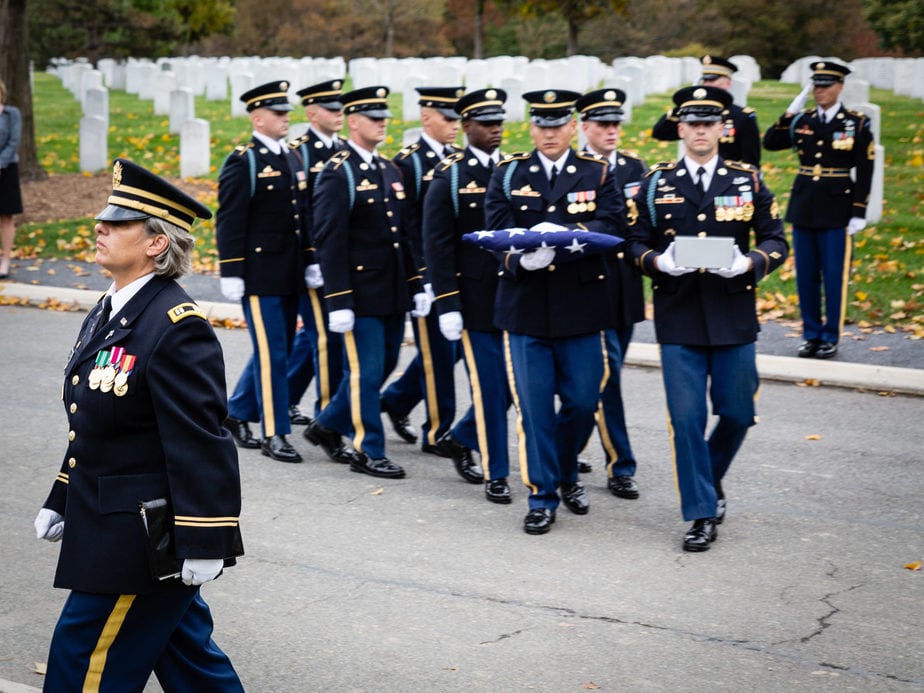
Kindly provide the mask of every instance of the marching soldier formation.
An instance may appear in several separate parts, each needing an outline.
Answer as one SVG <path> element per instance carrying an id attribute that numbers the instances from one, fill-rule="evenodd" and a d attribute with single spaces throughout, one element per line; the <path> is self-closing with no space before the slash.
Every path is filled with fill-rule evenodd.
<path id="1" fill-rule="evenodd" d="M 526 499 L 523 531 L 536 536 L 551 531 L 560 504 L 578 516 L 591 512 L 579 458 L 596 428 L 606 461 L 606 486 L 619 499 L 638 500 L 637 464 L 625 418 L 632 396 L 622 390 L 620 375 L 635 324 L 645 319 L 643 276 L 650 278 L 666 396 L 671 445 L 683 519 L 692 523 L 680 543 L 685 551 L 709 550 L 728 511 L 723 479 L 756 416 L 756 292 L 759 281 L 782 264 L 789 252 L 776 200 L 759 173 L 761 141 L 755 112 L 731 102 L 732 61 L 704 55 L 700 83 L 676 91 L 672 108 L 652 129 L 653 138 L 682 141 L 681 157 L 651 166 L 620 146 L 626 94 L 618 89 L 596 89 L 584 94 L 556 87 L 527 93 L 532 151 L 501 153 L 507 94 L 497 88 L 419 87 L 422 135 L 389 160 L 376 151 L 387 137 L 389 88 L 375 85 L 346 92 L 341 78 L 298 89 L 308 123 L 306 134 L 289 142 L 289 82 L 271 81 L 242 95 L 252 122 L 252 137 L 228 154 L 220 173 L 216 233 L 223 295 L 242 305 L 254 351 L 228 400 L 208 410 L 222 425 L 194 422 L 215 438 L 284 462 L 301 462 L 302 456 L 288 438 L 295 426 L 333 462 L 373 477 L 398 480 L 409 475 L 397 454 L 388 454 L 383 417 L 400 440 L 452 461 L 455 472 L 493 504 Z M 797 355 L 825 359 L 835 355 L 843 321 L 851 236 L 864 227 L 874 148 L 868 118 L 844 108 L 839 99 L 848 67 L 822 60 L 812 64 L 812 81 L 762 138 L 767 150 L 794 148 L 800 162 L 789 205 L 805 341 Z M 56 486 L 35 527 L 44 538 L 60 537 L 62 517 L 79 518 Z M 208 558 L 210 571 L 241 552 L 233 534 L 204 549 L 185 552 L 198 585 L 197 560 Z M 417 351 L 405 371 L 386 384 L 396 367 L 409 317 Z M 471 406 L 457 412 L 455 373 L 459 360 L 467 372 Z M 89 364 L 81 378 L 96 393 L 108 363 Z M 181 302 L 170 321 L 186 326 L 195 304 Z M 106 209 L 100 223 L 148 218 Z M 315 382 L 313 409 L 299 408 L 312 378 Z M 133 378 L 104 383 L 116 396 Z M 409 417 L 422 404 L 420 435 Z M 719 422 L 706 431 L 710 401 Z M 517 425 L 508 431 L 511 404 Z M 579 127 L 585 146 L 574 148 Z M 232 498 L 226 516 L 238 514 Z M 810 91 L 816 106 L 804 108 Z"/>

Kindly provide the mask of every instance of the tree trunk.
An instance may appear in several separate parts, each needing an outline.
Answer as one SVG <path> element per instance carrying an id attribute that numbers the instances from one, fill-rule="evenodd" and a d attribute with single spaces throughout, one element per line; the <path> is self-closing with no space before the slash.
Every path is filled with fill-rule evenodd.
<path id="1" fill-rule="evenodd" d="M 0 0 L 0 75 L 7 87 L 5 102 L 19 108 L 22 118 L 22 133 L 19 152 L 19 168 L 21 178 L 26 181 L 46 178 L 47 174 L 39 164 L 36 150 L 28 41 L 28 28 L 26 16 L 26 8 L 27 0 Z"/>
<path id="2" fill-rule="evenodd" d="M 396 12 L 396 4 L 395 0 L 389 0 L 386 5 L 385 24 L 385 57 L 390 58 L 394 57 L 395 18 Z"/>
<path id="3" fill-rule="evenodd" d="M 483 20 L 485 0 L 477 0 L 475 6 L 473 48 L 473 59 L 483 59 L 484 55 L 483 40 Z"/>
<path id="4" fill-rule="evenodd" d="M 566 54 L 569 56 L 578 55 L 578 37 L 580 28 L 578 23 L 572 19 L 568 19 L 568 33 Z"/>

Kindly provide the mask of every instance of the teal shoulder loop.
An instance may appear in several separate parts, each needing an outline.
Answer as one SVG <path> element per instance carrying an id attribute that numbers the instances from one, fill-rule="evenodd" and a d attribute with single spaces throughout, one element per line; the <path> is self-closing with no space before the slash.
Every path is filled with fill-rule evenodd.
<path id="1" fill-rule="evenodd" d="M 355 177 L 353 173 L 351 165 L 347 165 L 342 167 L 347 179 L 349 199 L 349 209 L 351 212 L 354 206 L 356 193 L 355 188 Z"/>
<path id="2" fill-rule="evenodd" d="M 415 186 L 415 197 L 419 202 L 423 174 L 419 156 L 415 154 L 411 158 L 414 170 Z"/>
<path id="3" fill-rule="evenodd" d="M 454 212 L 457 219 L 459 215 L 459 208 L 458 189 L 459 179 L 458 166 L 453 165 L 449 169 L 451 194 Z"/>
<path id="4" fill-rule="evenodd" d="M 652 227 L 655 227 L 657 223 L 656 218 L 656 212 L 654 202 L 654 197 L 656 193 L 657 183 L 661 175 L 661 169 L 657 168 L 651 173 L 646 199 L 647 204 Z"/>
<path id="5" fill-rule="evenodd" d="M 248 148 L 246 152 L 248 160 L 251 186 L 250 184 L 250 196 L 253 197 L 255 193 L 256 179 L 256 164 L 255 155 L 252 149 Z"/>
<path id="6" fill-rule="evenodd" d="M 512 200 L 511 185 L 511 181 L 513 174 L 517 167 L 518 160 L 511 160 L 507 166 L 503 178 L 503 191 L 508 201 Z"/>
<path id="7" fill-rule="evenodd" d="M 309 149 L 307 145 L 307 139 L 300 144 L 299 149 L 302 155 L 303 169 L 307 179 L 309 175 L 310 165 L 310 153 Z"/>

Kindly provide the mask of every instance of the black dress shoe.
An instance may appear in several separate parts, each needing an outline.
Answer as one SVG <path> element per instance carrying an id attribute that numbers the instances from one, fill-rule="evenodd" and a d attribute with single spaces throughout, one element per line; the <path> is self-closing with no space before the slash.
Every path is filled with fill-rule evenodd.
<path id="1" fill-rule="evenodd" d="M 552 525 L 555 521 L 555 512 L 546 508 L 534 508 L 529 511 L 524 520 L 524 532 L 535 535 L 544 534 L 550 531 Z"/>
<path id="2" fill-rule="evenodd" d="M 711 544 L 717 537 L 716 522 L 714 518 L 705 518 L 694 521 L 692 526 L 685 535 L 683 541 L 683 550 L 693 552 L 700 552 L 708 550 Z"/>
<path id="3" fill-rule="evenodd" d="M 593 467 L 591 463 L 579 457 L 577 461 L 579 473 L 589 473 L 593 471 Z"/>
<path id="4" fill-rule="evenodd" d="M 341 435 L 337 432 L 322 426 L 317 420 L 313 420 L 302 433 L 306 440 L 321 447 L 331 460 L 338 463 L 349 464 L 359 459 L 359 453 L 344 444 Z"/>
<path id="5" fill-rule="evenodd" d="M 247 449 L 256 449 L 261 447 L 260 441 L 255 438 L 250 429 L 249 423 L 231 416 L 227 416 L 223 423 L 223 427 L 229 431 L 239 447 Z"/>
<path id="6" fill-rule="evenodd" d="M 301 411 L 298 405 L 289 405 L 288 412 L 291 425 L 309 425 L 313 419 Z"/>
<path id="7" fill-rule="evenodd" d="M 373 459 L 359 453 L 354 460 L 350 462 L 351 471 L 362 473 L 381 478 L 404 478 L 406 474 L 403 468 L 386 458 Z"/>
<path id="8" fill-rule="evenodd" d="M 715 522 L 717 525 L 723 523 L 726 514 L 727 504 L 725 498 L 719 498 L 717 501 L 717 505 Z"/>
<path id="9" fill-rule="evenodd" d="M 424 442 L 421 446 L 421 450 L 423 453 L 430 454 L 449 459 L 453 459 L 453 456 L 449 449 L 445 448 L 439 440 L 435 446 Z"/>
<path id="10" fill-rule="evenodd" d="M 388 408 L 383 400 L 379 400 L 381 409 L 388 417 L 396 434 L 403 440 L 408 443 L 413 444 L 417 442 L 417 435 L 407 416 L 399 416 Z"/>
<path id="11" fill-rule="evenodd" d="M 438 445 L 443 451 L 448 452 L 460 477 L 469 483 L 478 484 L 484 482 L 484 474 L 482 468 L 473 458 L 471 449 L 461 443 L 452 436 L 448 431 L 439 441 Z"/>
<path id="12" fill-rule="evenodd" d="M 270 437 L 264 438 L 261 444 L 261 450 L 262 454 L 283 462 L 295 463 L 303 461 L 301 455 L 289 444 L 284 435 L 275 435 Z"/>
<path id="13" fill-rule="evenodd" d="M 500 504 L 509 504 L 512 500 L 510 488 L 506 478 L 499 478 L 490 480 L 485 482 L 485 496 L 488 501 Z"/>
<path id="14" fill-rule="evenodd" d="M 829 342 L 820 342 L 813 357 L 817 359 L 827 359 L 831 358 L 837 354 L 838 348 L 836 344 Z"/>
<path id="15" fill-rule="evenodd" d="M 590 504 L 584 486 L 578 483 L 572 484 L 562 484 L 561 489 L 562 503 L 572 512 L 579 515 L 583 515 L 589 513 Z"/>
<path id="16" fill-rule="evenodd" d="M 820 344 L 820 340 L 806 340 L 798 348 L 797 353 L 799 357 L 808 358 L 814 358 L 817 352 Z"/>
<path id="17" fill-rule="evenodd" d="M 612 494 L 618 497 L 626 499 L 637 499 L 639 495 L 638 487 L 632 476 L 615 476 L 608 480 L 607 486 Z"/>

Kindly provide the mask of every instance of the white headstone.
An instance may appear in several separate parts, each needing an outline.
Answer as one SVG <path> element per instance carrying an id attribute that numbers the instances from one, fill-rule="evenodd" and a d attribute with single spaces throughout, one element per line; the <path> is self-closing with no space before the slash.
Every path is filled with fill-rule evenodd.
<path id="1" fill-rule="evenodd" d="M 729 90 L 733 97 L 734 103 L 742 107 L 747 106 L 748 94 L 750 87 L 750 83 L 743 80 L 738 80 L 737 75 L 732 78 Z"/>
<path id="2" fill-rule="evenodd" d="M 866 219 L 869 224 L 873 224 L 878 223 L 882 218 L 884 193 L 884 147 L 881 145 L 876 145 L 873 175 L 869 201 L 867 206 Z"/>
<path id="3" fill-rule="evenodd" d="M 478 59 L 468 60 L 465 67 L 464 81 L 467 92 L 485 88 L 489 85 L 491 77 L 488 73 L 488 65 L 487 61 Z"/>
<path id="4" fill-rule="evenodd" d="M 549 67 L 547 61 L 543 60 L 532 60 L 526 67 L 523 73 L 523 91 L 525 92 L 546 89 L 550 87 L 549 80 Z"/>
<path id="5" fill-rule="evenodd" d="M 102 87 L 88 89 L 85 95 L 83 105 L 83 114 L 86 116 L 96 116 L 108 121 L 109 117 L 108 94 L 108 90 Z"/>
<path id="6" fill-rule="evenodd" d="M 849 108 L 855 108 L 855 105 L 869 102 L 870 88 L 869 82 L 851 74 L 846 77 L 840 99 Z"/>
<path id="7" fill-rule="evenodd" d="M 103 88 L 103 77 L 102 73 L 96 70 L 85 70 L 80 75 L 81 80 L 79 86 L 79 90 L 75 95 L 85 109 L 85 94 L 90 89 L 96 89 Z"/>
<path id="8" fill-rule="evenodd" d="M 894 79 L 893 90 L 896 95 L 911 96 L 912 92 L 915 59 L 912 58 L 894 59 Z"/>
<path id="9" fill-rule="evenodd" d="M 924 58 L 916 58 L 914 64 L 911 94 L 914 98 L 924 99 Z"/>
<path id="10" fill-rule="evenodd" d="M 761 77 L 761 72 L 760 67 L 755 58 L 749 55 L 735 55 L 728 58 L 738 69 L 738 74 L 752 83 L 760 81 Z"/>
<path id="11" fill-rule="evenodd" d="M 174 90 L 170 93 L 169 116 L 169 132 L 175 134 L 181 132 L 182 125 L 187 121 L 195 118 L 195 97 L 193 91 L 188 88 L 182 88 Z"/>
<path id="12" fill-rule="evenodd" d="M 79 129 L 79 155 L 80 171 L 85 172 L 96 172 L 108 168 L 109 164 L 108 157 L 108 120 L 98 116 L 85 116 L 80 120 Z"/>
<path id="13" fill-rule="evenodd" d="M 526 112 L 525 103 L 522 97 L 523 92 L 527 91 L 524 87 L 524 81 L 516 77 L 508 77 L 501 80 L 499 87 L 507 93 L 507 99 L 505 105 L 506 116 L 504 120 L 512 122 L 520 122 L 524 121 Z"/>
<path id="14" fill-rule="evenodd" d="M 109 88 L 119 90 L 125 90 L 126 84 L 126 65 L 122 62 L 118 62 L 113 66 L 109 83 L 108 84 Z"/>
<path id="15" fill-rule="evenodd" d="M 379 77 L 378 61 L 374 58 L 355 58 L 350 61 L 349 66 L 349 73 L 352 78 L 354 90 L 380 84 Z"/>
<path id="16" fill-rule="evenodd" d="M 207 176 L 210 172 L 210 128 L 208 120 L 192 118 L 183 123 L 180 133 L 180 174 L 183 178 Z"/>
<path id="17" fill-rule="evenodd" d="M 415 91 L 415 87 L 422 86 L 424 82 L 423 79 L 417 76 L 413 76 L 404 81 L 405 87 L 402 93 L 402 120 L 406 122 L 416 121 L 420 120 L 420 108 L 418 104 L 419 94 Z"/>
<path id="18" fill-rule="evenodd" d="M 116 61 L 110 58 L 103 58 L 99 60 L 98 59 L 96 68 L 103 76 L 103 84 L 111 89 L 112 85 L 112 76 Z"/>
<path id="19" fill-rule="evenodd" d="M 702 64 L 697 58 L 691 57 L 681 57 L 682 84 L 693 84 L 699 82 L 702 74 Z"/>
<path id="20" fill-rule="evenodd" d="M 155 88 L 153 96 L 153 111 L 155 115 L 168 115 L 170 111 L 171 94 L 176 88 L 176 78 L 175 73 L 168 71 L 162 71 L 157 74 L 155 81 Z"/>
<path id="21" fill-rule="evenodd" d="M 881 108 L 879 105 L 867 102 L 868 103 L 853 103 L 847 107 L 863 113 L 869 118 L 871 131 L 874 139 L 877 143 L 880 142 L 881 116 Z"/>
<path id="22" fill-rule="evenodd" d="M 240 96 L 247 91 L 256 86 L 254 75 L 248 72 L 239 72 L 233 71 L 230 74 L 231 92 L 231 117 L 247 115 L 246 105 L 240 101 Z"/>
<path id="23" fill-rule="evenodd" d="M 139 66 L 139 86 L 138 97 L 143 100 L 153 100 L 155 92 L 157 88 L 157 79 L 160 72 L 159 68 L 155 65 L 150 63 L 141 63 Z"/>
<path id="24" fill-rule="evenodd" d="M 206 65 L 204 71 L 205 95 L 207 100 L 212 101 L 225 101 L 228 97 L 228 74 L 227 67 L 215 63 Z"/>

